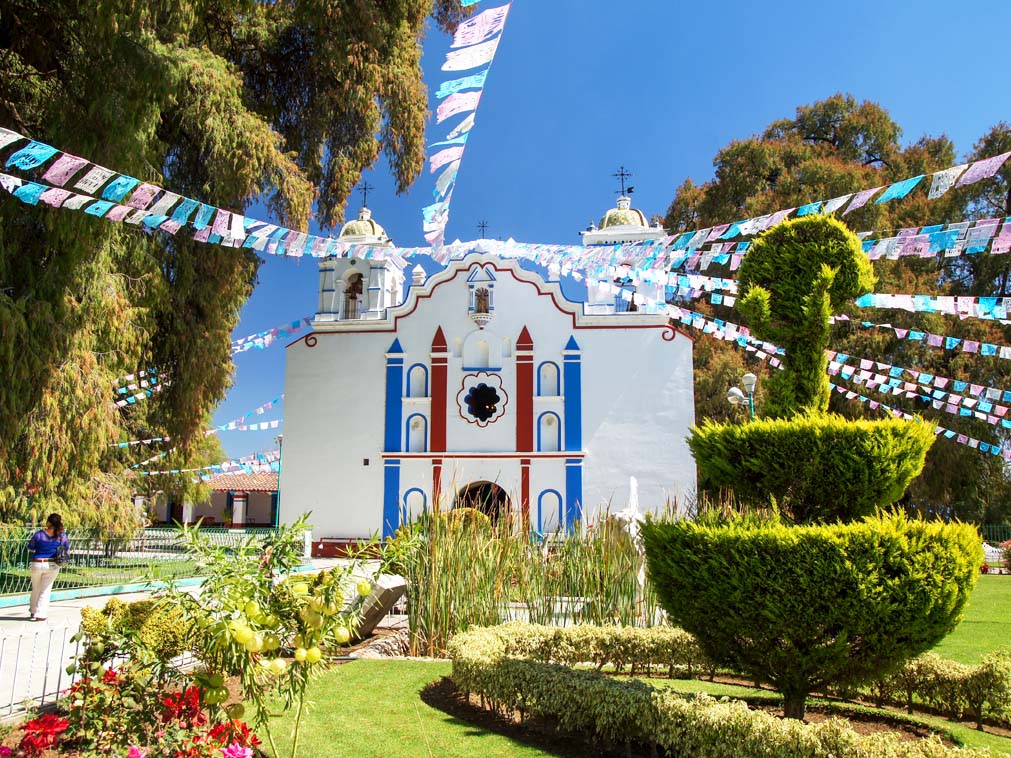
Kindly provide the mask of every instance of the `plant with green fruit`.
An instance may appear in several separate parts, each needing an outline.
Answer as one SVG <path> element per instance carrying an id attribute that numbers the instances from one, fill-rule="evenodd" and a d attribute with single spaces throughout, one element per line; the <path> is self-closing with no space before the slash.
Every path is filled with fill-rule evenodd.
<path id="1" fill-rule="evenodd" d="M 307 516 L 282 528 L 268 541 L 253 535 L 237 547 L 225 549 L 217 545 L 197 528 L 181 527 L 181 538 L 189 553 L 207 568 L 207 578 L 196 596 L 170 584 L 160 598 L 183 617 L 188 632 L 187 643 L 205 668 L 208 701 L 225 706 L 229 693 L 217 682 L 225 676 L 238 676 L 244 702 L 252 706 L 251 723 L 264 734 L 274 753 L 278 754 L 270 728 L 271 707 L 277 698 L 285 709 L 297 708 L 291 756 L 297 755 L 299 730 L 306 707 L 306 690 L 312 678 L 321 671 L 327 653 L 349 643 L 360 621 L 363 601 L 372 591 L 372 583 L 365 576 L 362 559 L 374 546 L 366 544 L 340 566 L 313 574 L 294 573 L 300 562 Z M 225 708 L 236 710 L 234 703 Z"/>

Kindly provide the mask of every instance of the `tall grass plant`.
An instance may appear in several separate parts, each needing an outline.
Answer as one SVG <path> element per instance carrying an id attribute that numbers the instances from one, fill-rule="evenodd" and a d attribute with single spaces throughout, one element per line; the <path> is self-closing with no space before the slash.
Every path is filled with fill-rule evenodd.
<path id="1" fill-rule="evenodd" d="M 651 592 L 643 586 L 642 556 L 626 532 L 613 519 L 603 518 L 592 528 L 574 530 L 547 537 L 528 532 L 506 518 L 493 525 L 478 519 L 454 518 L 451 513 L 429 516 L 401 528 L 387 553 L 395 569 L 407 578 L 407 596 L 412 655 L 444 656 L 450 637 L 473 626 L 487 626 L 518 618 L 552 626 L 579 622 L 604 625 L 646 626 L 656 622 L 656 604 Z"/>

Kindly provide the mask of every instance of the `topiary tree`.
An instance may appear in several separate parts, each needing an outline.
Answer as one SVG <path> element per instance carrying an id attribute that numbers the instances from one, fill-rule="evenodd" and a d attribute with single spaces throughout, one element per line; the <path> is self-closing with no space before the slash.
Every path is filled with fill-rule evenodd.
<path id="1" fill-rule="evenodd" d="M 785 349 L 784 370 L 765 382 L 764 415 L 789 417 L 799 412 L 827 410 L 830 392 L 825 351 L 829 340 L 829 317 L 840 313 L 846 302 L 872 290 L 875 280 L 870 262 L 855 234 L 835 218 L 824 216 L 809 216 L 781 223 L 756 239 L 751 245 L 737 275 L 741 294 L 737 306 L 756 335 Z"/>
<path id="2" fill-rule="evenodd" d="M 739 502 L 766 505 L 773 501 L 781 512 L 798 522 L 857 519 L 897 502 L 911 482 L 923 469 L 925 455 L 935 438 L 933 425 L 896 419 L 849 421 L 834 415 L 809 414 L 788 419 L 761 419 L 745 425 L 707 423 L 695 428 L 688 442 L 702 475 L 716 487 L 732 488 Z"/>
<path id="3" fill-rule="evenodd" d="M 827 216 L 810 216 L 778 224 L 755 240 L 739 271 L 741 295 L 737 305 L 757 335 L 784 347 L 783 370 L 774 373 L 764 384 L 763 414 L 775 419 L 747 425 L 707 424 L 693 428 L 689 443 L 702 474 L 715 486 L 732 489 L 739 499 L 773 502 L 796 522 L 858 518 L 899 501 L 910 481 L 919 474 L 934 437 L 932 426 L 892 420 L 851 423 L 826 414 L 830 391 L 826 369 L 831 315 L 839 313 L 847 300 L 870 290 L 875 280 L 869 261 L 856 236 L 840 222 Z"/>
<path id="4" fill-rule="evenodd" d="M 807 694 L 828 686 L 860 685 L 892 673 L 907 659 L 933 647 L 957 625 L 977 577 L 982 552 L 974 526 L 915 521 L 898 514 L 867 518 L 855 523 L 797 527 L 745 518 L 714 525 L 696 522 L 647 522 L 643 528 L 649 577 L 672 622 L 693 633 L 702 649 L 714 662 L 773 685 L 784 695 L 784 716 L 803 719 Z"/>

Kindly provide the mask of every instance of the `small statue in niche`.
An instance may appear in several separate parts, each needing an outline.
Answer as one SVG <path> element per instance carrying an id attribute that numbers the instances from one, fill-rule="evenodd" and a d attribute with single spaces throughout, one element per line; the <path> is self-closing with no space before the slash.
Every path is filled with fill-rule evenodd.
<path id="1" fill-rule="evenodd" d="M 359 315 L 359 301 L 363 292 L 363 275 L 356 273 L 350 278 L 344 291 L 344 319 L 357 319 Z"/>
<path id="2" fill-rule="evenodd" d="M 475 304 L 474 313 L 490 313 L 489 309 L 490 293 L 488 288 L 478 288 L 475 292 Z"/>

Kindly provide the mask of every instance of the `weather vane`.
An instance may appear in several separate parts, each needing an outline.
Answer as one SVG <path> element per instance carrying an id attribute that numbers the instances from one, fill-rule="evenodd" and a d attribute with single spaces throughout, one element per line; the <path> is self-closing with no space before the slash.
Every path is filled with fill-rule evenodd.
<path id="1" fill-rule="evenodd" d="M 630 186 L 626 187 L 625 183 L 627 179 L 631 178 L 633 174 L 625 169 L 623 164 L 616 173 L 612 174 L 613 177 L 618 178 L 621 184 L 621 188 L 620 193 L 622 196 L 629 195 L 634 191 L 634 187 Z"/>
<path id="2" fill-rule="evenodd" d="M 358 188 L 362 195 L 363 199 L 363 207 L 367 207 L 367 196 L 369 192 L 375 188 L 366 181 L 368 180 L 363 180 Z"/>
<path id="3" fill-rule="evenodd" d="M 481 236 L 481 239 L 487 239 L 487 233 L 488 225 L 487 221 L 483 220 L 477 224 L 477 228 Z"/>

